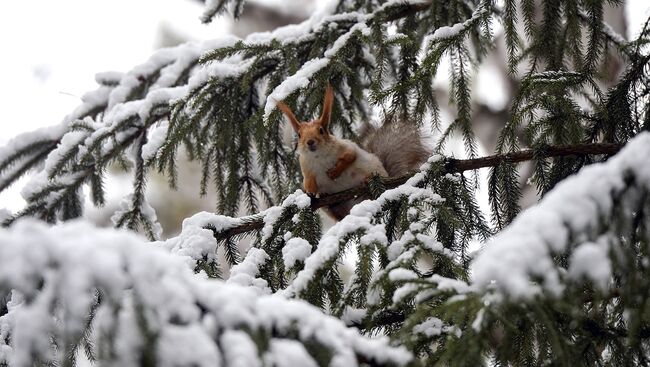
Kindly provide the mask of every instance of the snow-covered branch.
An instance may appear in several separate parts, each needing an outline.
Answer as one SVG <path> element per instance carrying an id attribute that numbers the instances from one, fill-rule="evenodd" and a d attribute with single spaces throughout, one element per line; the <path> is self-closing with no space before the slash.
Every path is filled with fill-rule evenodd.
<path id="1" fill-rule="evenodd" d="M 104 73 L 97 76 L 97 80 L 101 85 L 97 90 L 85 94 L 82 98 L 82 104 L 72 113 L 64 118 L 60 124 L 21 134 L 13 138 L 4 146 L 0 148 L 0 190 L 5 189 L 38 163 L 42 161 L 61 141 L 63 137 L 69 130 L 71 124 L 76 121 L 95 116 L 107 106 L 110 93 L 121 76 Z"/>
<path id="2" fill-rule="evenodd" d="M 303 302 L 261 295 L 253 289 L 223 283 L 193 273 L 182 259 L 160 248 L 152 247 L 133 235 L 122 231 L 99 229 L 80 222 L 51 227 L 29 220 L 17 223 L 10 229 L 0 229 L 0 295 L 12 294 L 7 313 L 0 317 L 0 361 L 15 366 L 32 366 L 35 361 L 60 363 L 77 357 L 83 347 L 88 355 L 102 364 L 135 366 L 145 359 L 162 366 L 192 365 L 197 366 L 229 366 L 252 365 L 289 360 L 296 365 L 334 365 L 357 366 L 363 361 L 379 365 L 405 366 L 413 357 L 402 347 L 391 347 L 385 337 L 367 338 L 316 308 Z"/>
<path id="3" fill-rule="evenodd" d="M 473 264 L 474 283 L 484 289 L 494 289 L 507 296 L 528 298 L 545 291 L 556 296 L 562 293 L 565 281 L 584 277 L 599 286 L 607 288 L 611 275 L 610 254 L 615 252 L 605 234 L 616 224 L 602 218 L 610 218 L 617 207 L 622 206 L 625 214 L 621 213 L 614 221 L 625 221 L 628 215 L 635 212 L 637 205 L 646 205 L 650 186 L 650 133 L 645 132 L 633 139 L 616 155 L 606 162 L 586 167 L 577 174 L 564 180 L 537 205 L 523 213 L 509 226 L 491 240 Z M 567 273 L 558 267 L 553 257 L 568 252 L 573 253 L 570 259 Z"/>

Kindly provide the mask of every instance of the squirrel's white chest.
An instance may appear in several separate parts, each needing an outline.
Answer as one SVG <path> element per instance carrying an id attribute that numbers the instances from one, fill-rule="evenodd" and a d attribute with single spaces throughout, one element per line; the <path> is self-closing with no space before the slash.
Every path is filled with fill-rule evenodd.
<path id="1" fill-rule="evenodd" d="M 327 172 L 336 165 L 338 158 L 338 152 L 325 150 L 301 153 L 301 160 L 302 168 L 311 172 L 315 178 L 319 193 L 333 193 L 359 186 L 365 183 L 366 179 L 373 174 L 378 174 L 383 176 L 387 176 L 383 166 L 375 156 L 355 146 L 356 156 L 355 161 L 334 180 L 329 177 Z"/>
<path id="2" fill-rule="evenodd" d="M 303 158 L 303 169 L 306 169 L 314 175 L 319 193 L 332 193 L 341 191 L 361 185 L 364 180 L 362 173 L 355 169 L 354 163 L 347 169 L 343 171 L 339 177 L 333 180 L 327 175 L 327 171 L 336 165 L 338 158 L 335 154 L 327 154 L 327 152 L 311 152 Z"/>
<path id="3" fill-rule="evenodd" d="M 342 172 L 340 176 L 333 180 L 327 174 L 327 170 L 333 167 L 336 161 L 323 171 L 317 171 L 316 175 L 316 182 L 320 193 L 333 193 L 359 186 L 364 183 L 365 177 L 359 170 L 355 169 L 355 165 L 352 165 Z"/>

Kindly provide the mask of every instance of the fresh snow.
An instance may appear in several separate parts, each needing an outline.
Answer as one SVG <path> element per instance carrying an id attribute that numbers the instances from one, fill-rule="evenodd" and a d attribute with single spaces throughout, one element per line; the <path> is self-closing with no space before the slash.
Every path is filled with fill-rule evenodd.
<path id="1" fill-rule="evenodd" d="M 443 321 L 437 318 L 433 317 L 427 319 L 423 322 L 413 327 L 413 332 L 418 334 L 422 334 L 428 337 L 438 336 L 438 335 L 442 334 L 443 330 Z"/>
<path id="2" fill-rule="evenodd" d="M 430 168 L 431 163 L 437 161 L 441 158 L 437 155 L 430 158 L 428 162 L 422 165 L 421 171 L 413 176 L 404 184 L 384 192 L 375 200 L 366 200 L 354 206 L 346 217 L 328 229 L 319 241 L 317 248 L 310 256 L 305 259 L 305 266 L 296 276 L 285 289 L 277 292 L 288 297 L 294 296 L 306 289 L 317 270 L 321 269 L 325 264 L 337 257 L 343 240 L 348 235 L 360 231 L 366 234 L 370 233 L 369 237 L 365 237 L 361 242 L 366 244 L 370 241 L 385 241 L 380 245 L 389 246 L 386 242 L 385 228 L 383 224 L 372 224 L 371 219 L 388 201 L 395 200 L 403 196 L 407 196 L 409 203 L 418 200 L 424 200 L 434 204 L 442 203 L 443 199 L 437 194 L 433 193 L 430 189 L 416 187 L 424 178 L 423 172 Z"/>
<path id="3" fill-rule="evenodd" d="M 311 246 L 308 241 L 304 240 L 305 239 L 295 237 L 288 240 L 286 244 L 282 249 L 282 254 L 285 268 L 289 269 L 294 266 L 297 262 L 301 262 L 305 260 L 311 253 Z"/>
<path id="4" fill-rule="evenodd" d="M 273 228 L 278 220 L 286 209 L 291 206 L 295 206 L 299 209 L 307 208 L 311 203 L 311 198 L 305 193 L 299 189 L 287 196 L 281 205 L 272 207 L 267 209 L 259 214 L 263 215 L 264 225 L 262 229 L 262 240 L 263 242 L 269 239 L 273 232 Z"/>
<path id="5" fill-rule="evenodd" d="M 487 13 L 488 9 L 483 6 L 481 6 L 475 10 L 471 17 L 463 22 L 457 23 L 451 26 L 444 26 L 437 29 L 429 38 L 431 41 L 435 41 L 443 39 L 451 38 L 456 36 L 467 29 L 470 25 L 483 16 Z"/>
<path id="6" fill-rule="evenodd" d="M 584 277 L 590 280 L 603 291 L 607 291 L 610 281 L 612 267 L 608 252 L 608 247 L 606 243 L 602 245 L 587 242 L 582 244 L 575 249 L 570 259 L 569 276 L 576 280 L 580 280 Z"/>
<path id="7" fill-rule="evenodd" d="M 79 154 L 86 154 L 85 148 L 101 142 L 100 154 L 105 155 L 115 148 L 115 143 L 120 143 L 138 133 L 138 128 L 147 123 L 155 109 L 160 106 L 167 106 L 186 97 L 188 93 L 213 78 L 225 78 L 243 73 L 251 64 L 251 60 L 243 61 L 236 57 L 216 63 L 212 63 L 191 73 L 187 86 L 173 86 L 187 68 L 195 64 L 200 55 L 211 49 L 233 45 L 239 38 L 232 36 L 225 36 L 216 40 L 197 43 L 188 43 L 175 47 L 162 49 L 154 53 L 148 61 L 134 68 L 126 74 L 104 73 L 98 75 L 96 80 L 107 82 L 119 77 L 119 81 L 116 85 L 99 87 L 97 91 L 86 94 L 83 98 L 84 103 L 65 119 L 60 125 L 21 135 L 9 142 L 7 146 L 0 149 L 11 151 L 34 143 L 44 139 L 60 142 L 59 146 L 48 155 L 45 164 L 46 168 L 57 167 L 72 149 L 80 149 Z M 64 174 L 51 181 L 51 172 L 46 174 L 42 172 L 33 176 L 22 191 L 23 198 L 28 199 L 45 192 L 50 188 L 79 179 L 80 177 Z M 99 121 L 86 121 L 95 129 L 80 142 L 81 135 L 75 132 L 68 138 L 63 138 L 72 122 L 85 118 L 92 110 L 107 109 Z M 142 81 L 156 74 L 159 73 L 157 80 L 143 99 L 126 101 Z M 151 157 L 159 146 L 160 138 L 146 149 L 147 157 Z M 46 202 L 53 202 L 59 194 L 59 190 L 55 190 L 42 199 Z M 115 133 L 115 141 L 105 138 Z M 125 131 L 117 133 L 120 129 Z"/>
<path id="8" fill-rule="evenodd" d="M 202 54 L 217 47 L 224 47 L 233 45 L 239 38 L 230 35 L 223 36 L 215 40 L 202 42 L 189 42 L 174 47 L 164 48 L 157 51 L 145 62 L 135 67 L 130 71 L 122 76 L 118 86 L 111 91 L 108 102 L 109 111 L 119 104 L 124 103 L 131 94 L 135 88 L 139 87 L 142 81 L 153 76 L 157 73 L 160 73 L 156 81 L 151 87 L 151 91 L 159 89 L 172 87 L 179 79 L 184 71 L 195 63 Z"/>
<path id="9" fill-rule="evenodd" d="M 162 227 L 158 221 L 157 216 L 155 211 L 148 202 L 144 196 L 141 201 L 140 206 L 138 209 L 151 225 L 153 233 L 155 239 L 160 239 L 163 231 Z M 119 209 L 111 216 L 111 220 L 115 226 L 123 215 L 134 210 L 133 205 L 134 195 L 133 193 L 124 197 L 120 203 Z"/>
<path id="10" fill-rule="evenodd" d="M 397 268 L 392 270 L 391 270 L 389 274 L 389 279 L 393 282 L 415 280 L 419 278 L 417 274 L 411 270 L 406 269 L 402 268 Z"/>
<path id="11" fill-rule="evenodd" d="M 418 56 L 420 60 L 425 57 L 431 47 L 436 43 L 442 40 L 453 38 L 464 32 L 479 19 L 487 13 L 488 9 L 483 6 L 479 6 L 473 13 L 471 17 L 465 21 L 454 24 L 450 26 L 443 26 L 435 30 L 433 34 L 429 34 L 424 37 L 422 41 L 422 46 Z"/>
<path id="12" fill-rule="evenodd" d="M 213 235 L 212 231 L 205 227 L 212 226 L 218 231 L 223 231 L 241 224 L 246 218 L 233 218 L 206 212 L 200 212 L 183 221 L 181 233 L 177 236 L 173 237 L 161 242 L 156 242 L 156 244 L 181 257 L 187 262 L 189 268 L 193 269 L 198 261 L 205 258 L 209 261 L 216 261 L 216 254 L 217 242 Z"/>
<path id="13" fill-rule="evenodd" d="M 228 330 L 223 333 L 220 339 L 220 342 L 225 345 L 230 345 L 231 347 L 223 351 L 224 356 L 227 366 L 232 367 L 262 367 L 262 363 L 257 356 L 259 352 L 255 344 L 245 332 L 234 330 Z"/>
<path id="14" fill-rule="evenodd" d="M 34 357 L 62 361 L 64 350 L 53 348 L 53 339 L 60 346 L 84 330 L 89 313 L 99 291 L 102 299 L 96 309 L 89 338 L 94 349 L 108 346 L 107 335 L 112 335 L 117 353 L 104 355 L 103 363 L 124 366 L 138 366 L 138 351 L 145 341 L 138 325 L 142 325 L 138 310 L 142 310 L 148 329 L 157 334 L 155 354 L 163 366 L 182 365 L 211 366 L 218 364 L 222 356 L 236 365 L 256 366 L 260 364 L 254 338 L 247 332 L 261 332 L 269 335 L 271 344 L 281 340 L 298 344 L 317 342 L 332 352 L 332 365 L 356 367 L 358 358 L 389 362 L 402 367 L 413 358 L 403 347 L 390 347 L 388 337 L 366 338 L 354 328 L 348 328 L 339 320 L 326 315 L 319 309 L 302 301 L 261 294 L 254 289 L 226 283 L 194 273 L 183 258 L 169 253 L 165 246 L 153 246 L 131 233 L 112 229 L 99 229 L 83 222 L 70 222 L 53 227 L 29 219 L 19 221 L 9 229 L 0 229 L 0 293 L 5 294 L 13 289 L 7 313 L 0 317 L 0 361 L 15 366 L 31 366 Z M 276 361 L 285 361 L 288 353 L 285 347 L 272 348 L 263 357 Z M 292 348 L 291 362 L 300 365 L 311 363 L 305 356 Z"/>
<path id="15" fill-rule="evenodd" d="M 302 344 L 289 340 L 273 340 L 270 345 L 270 350 L 264 357 L 265 365 L 279 367 L 293 367 L 297 366 L 312 367 L 318 367 L 318 365 L 307 351 Z"/>
<path id="16" fill-rule="evenodd" d="M 0 147 L 0 157 L 9 157 L 13 153 L 27 148 L 31 146 L 38 146 L 47 142 L 58 143 L 69 130 L 70 124 L 85 117 L 96 109 L 105 107 L 108 102 L 108 97 L 113 87 L 105 86 L 101 86 L 96 90 L 85 94 L 82 98 L 82 104 L 73 111 L 72 113 L 65 117 L 63 121 L 57 125 L 41 128 L 31 132 L 22 133 L 10 140 L 4 146 Z M 0 179 L 0 186 L 6 185 L 3 179 L 12 176 L 6 173 Z M 17 170 L 22 165 L 14 165 Z M 28 156 L 22 160 L 27 160 Z"/>
<path id="17" fill-rule="evenodd" d="M 316 58 L 308 61 L 304 63 L 300 70 L 286 79 L 279 85 L 278 85 L 268 97 L 264 110 L 264 119 L 267 120 L 273 110 L 275 109 L 277 102 L 282 101 L 292 93 L 297 90 L 308 86 L 314 74 L 326 67 L 330 63 L 330 58 Z"/>
<path id="18" fill-rule="evenodd" d="M 145 163 L 149 163 L 153 159 L 155 158 L 158 152 L 164 143 L 168 131 L 169 123 L 165 120 L 154 126 L 149 130 L 147 142 L 142 148 L 142 158 Z"/>
<path id="19" fill-rule="evenodd" d="M 260 289 L 262 293 L 271 293 L 266 280 L 257 277 L 260 272 L 259 268 L 269 259 L 269 255 L 264 250 L 254 247 L 249 249 L 246 256 L 242 262 L 232 267 L 227 283 L 253 287 Z"/>
<path id="20" fill-rule="evenodd" d="M 644 132 L 628 142 L 620 152 L 605 162 L 587 166 L 575 175 L 563 180 L 536 205 L 522 213 L 509 226 L 487 243 L 472 265 L 473 281 L 480 289 L 494 288 L 500 293 L 513 297 L 530 298 L 543 290 L 558 296 L 563 291 L 562 272 L 556 266 L 552 257 L 567 250 L 572 245 L 571 240 L 579 234 L 588 235 L 600 228 L 601 213 L 609 213 L 614 205 L 613 196 L 626 188 L 625 178 L 628 173 L 634 174 L 636 184 L 650 191 L 650 133 Z M 575 249 L 569 265 L 569 273 L 571 277 L 586 276 L 599 286 L 607 286 L 611 273 L 606 249 L 585 242 Z M 541 279 L 539 283 L 532 280 Z"/>
<path id="21" fill-rule="evenodd" d="M 311 18 L 297 25 L 291 25 L 279 28 L 271 32 L 264 32 L 250 35 L 246 39 L 246 43 L 253 44 L 268 44 L 272 39 L 285 43 L 295 42 L 315 36 L 312 34 L 324 26 L 337 27 L 337 21 L 357 21 L 347 32 L 341 35 L 324 54 L 322 58 L 316 58 L 308 61 L 294 74 L 288 77 L 269 94 L 266 101 L 263 118 L 266 122 L 278 103 L 300 89 L 305 88 L 309 85 L 313 76 L 326 67 L 339 52 L 343 48 L 347 45 L 353 34 L 358 33 L 364 36 L 370 36 L 371 30 L 366 24 L 378 14 L 382 13 L 391 7 L 410 4 L 414 5 L 430 3 L 430 0 L 392 0 L 385 3 L 374 12 L 370 14 L 366 14 L 355 12 L 325 16 L 326 12 L 332 12 L 337 2 L 332 0 L 330 6 L 321 13 L 314 14 Z M 369 54 L 370 62 L 374 64 L 374 57 Z M 479 13 L 477 17 L 484 13 Z M 473 21 L 474 17 L 468 21 Z"/>

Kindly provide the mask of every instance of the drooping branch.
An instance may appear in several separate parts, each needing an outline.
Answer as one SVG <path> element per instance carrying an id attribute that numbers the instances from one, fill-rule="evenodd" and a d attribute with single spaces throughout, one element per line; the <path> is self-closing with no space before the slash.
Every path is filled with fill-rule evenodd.
<path id="1" fill-rule="evenodd" d="M 444 166 L 444 174 L 451 173 L 460 173 L 481 168 L 493 167 L 503 163 L 518 163 L 532 160 L 538 157 L 551 158 L 569 156 L 612 155 L 616 153 L 622 148 L 622 144 L 602 143 L 580 144 L 564 146 L 547 146 L 541 152 L 528 149 L 517 152 L 499 155 L 494 155 L 472 159 L 447 159 Z M 326 195 L 312 199 L 311 209 L 316 210 L 322 207 L 341 203 L 355 198 L 368 196 L 370 192 L 366 185 L 337 193 Z M 219 239 L 222 239 L 244 234 L 261 229 L 264 225 L 263 216 L 251 216 L 251 220 L 246 220 L 241 224 L 214 235 Z M 406 182 L 413 174 L 385 179 L 383 183 L 386 189 L 394 188 Z"/>

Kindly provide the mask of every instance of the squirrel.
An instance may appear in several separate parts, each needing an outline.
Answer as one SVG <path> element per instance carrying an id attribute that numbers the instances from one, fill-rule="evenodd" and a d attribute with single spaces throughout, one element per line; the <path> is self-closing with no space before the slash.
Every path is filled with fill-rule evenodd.
<path id="1" fill-rule="evenodd" d="M 277 106 L 287 118 L 298 137 L 298 144 L 297 148 L 305 192 L 312 194 L 331 194 L 366 184 L 373 175 L 385 177 L 397 177 L 418 169 L 432 153 L 424 144 L 418 128 L 401 122 L 393 123 L 385 123 L 381 128 L 375 128 L 366 122 L 360 134 L 361 147 L 353 141 L 337 137 L 330 133 L 329 126 L 334 99 L 334 93 L 332 87 L 328 85 L 325 92 L 322 114 L 318 119 L 308 122 L 299 122 L 289 106 L 282 102 L 277 102 Z M 325 211 L 336 220 L 341 220 L 360 199 L 355 199 L 339 204 L 327 206 Z"/>

